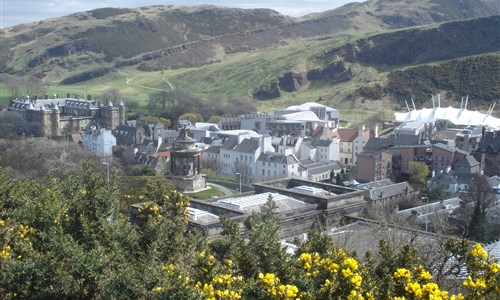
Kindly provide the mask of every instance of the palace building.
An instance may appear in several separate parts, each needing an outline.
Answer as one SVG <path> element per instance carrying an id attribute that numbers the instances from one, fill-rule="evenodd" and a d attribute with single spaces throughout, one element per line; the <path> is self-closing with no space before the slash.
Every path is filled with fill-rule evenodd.
<path id="1" fill-rule="evenodd" d="M 90 125 L 94 125 L 100 128 L 113 130 L 120 125 L 125 124 L 126 116 L 126 111 L 122 100 L 116 108 L 110 100 L 105 105 L 88 97 L 88 99 L 80 99 L 76 96 L 73 98 L 68 94 L 66 98 L 60 98 L 55 94 L 51 99 L 46 95 L 44 99 L 32 99 L 28 96 L 21 100 L 15 99 L 9 103 L 8 110 L 21 114 L 25 121 L 40 124 L 42 135 L 52 137 L 59 137 L 81 132 Z"/>

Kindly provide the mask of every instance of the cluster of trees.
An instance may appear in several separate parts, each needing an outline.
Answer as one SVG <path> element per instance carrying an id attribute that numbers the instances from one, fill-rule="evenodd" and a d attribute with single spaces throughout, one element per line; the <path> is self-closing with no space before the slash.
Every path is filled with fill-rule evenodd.
<path id="1" fill-rule="evenodd" d="M 18 113 L 5 110 L 1 110 L 0 113 L 0 138 L 7 139 L 18 139 L 24 136 L 32 136 L 39 137 L 44 135 L 43 130 L 40 123 L 34 122 L 29 122 L 23 119 L 23 117 Z"/>
<path id="2" fill-rule="evenodd" d="M 4 83 L 8 86 L 11 92 L 11 97 L 19 99 L 27 95 L 32 96 L 41 96 L 45 95 L 50 85 L 49 83 L 45 82 L 38 78 L 30 76 L 31 77 L 18 77 L 4 73 L 0 75 L 0 83 Z"/>
<path id="3" fill-rule="evenodd" d="M 159 116 L 172 120 L 185 119 L 190 119 L 194 122 L 205 121 L 218 121 L 217 117 L 224 115 L 239 115 L 251 111 L 255 111 L 255 108 L 249 99 L 241 97 L 233 97 L 229 99 L 224 99 L 220 96 L 216 95 L 207 100 L 195 97 L 179 89 L 175 89 L 171 91 L 163 91 L 149 95 L 148 108 L 152 114 L 156 114 L 160 111 Z"/>
<path id="4" fill-rule="evenodd" d="M 58 177 L 62 177 L 65 173 L 82 174 L 81 166 L 85 160 L 99 165 L 100 160 L 95 153 L 85 150 L 80 146 L 73 143 L 61 142 L 54 140 L 43 138 L 25 138 L 16 140 L 0 139 L 0 166 L 10 178 L 26 178 L 43 181 L 47 179 L 47 174 L 51 174 Z"/>
<path id="5" fill-rule="evenodd" d="M 330 237 L 319 232 L 311 232 L 307 241 L 295 241 L 298 250 L 289 255 L 279 240 L 279 219 L 275 212 L 276 205 L 270 198 L 259 212 L 248 217 L 244 223 L 246 230 L 243 238 L 239 225 L 222 216 L 223 231 L 221 236 L 210 241 L 187 229 L 189 198 L 154 180 L 138 194 L 120 194 L 119 183 L 112 178 L 110 182 L 96 167 L 85 163 L 80 177 L 68 175 L 63 178 L 51 177 L 44 183 L 27 179 L 13 180 L 0 171 L 0 298 L 116 299 L 406 299 L 493 299 L 500 291 L 500 275 L 498 263 L 493 261 L 479 244 L 475 246 L 464 240 L 453 240 L 440 244 L 444 259 L 439 263 L 435 259 L 431 264 L 413 248 L 411 244 L 392 246 L 386 241 L 381 241 L 378 250 L 359 256 L 335 245 Z M 119 213 L 123 203 L 146 202 L 137 213 L 134 223 L 127 214 L 127 209 Z M 459 270 L 468 270 L 468 277 L 464 279 Z"/>

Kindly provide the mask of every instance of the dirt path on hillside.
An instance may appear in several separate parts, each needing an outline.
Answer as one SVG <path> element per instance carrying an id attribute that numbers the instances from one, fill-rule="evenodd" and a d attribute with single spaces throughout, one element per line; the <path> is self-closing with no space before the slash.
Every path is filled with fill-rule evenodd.
<path id="1" fill-rule="evenodd" d="M 140 85 L 138 85 L 131 83 L 133 77 L 127 77 L 125 78 L 126 82 L 126 85 L 152 90 L 157 91 L 169 91 L 174 89 L 173 85 L 167 80 L 163 77 L 162 76 L 162 80 L 168 84 L 170 89 L 170 90 L 156 88 Z M 127 74 L 123 72 L 118 70 L 117 72 L 120 74 L 127 76 Z"/>

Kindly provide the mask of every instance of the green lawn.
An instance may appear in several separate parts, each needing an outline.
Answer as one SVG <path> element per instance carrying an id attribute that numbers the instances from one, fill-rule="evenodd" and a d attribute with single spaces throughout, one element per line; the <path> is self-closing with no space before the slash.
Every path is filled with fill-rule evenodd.
<path id="1" fill-rule="evenodd" d="M 219 192 L 216 188 L 212 187 L 209 187 L 211 188 L 199 192 L 193 193 L 185 193 L 194 199 L 202 200 L 205 199 L 209 199 L 213 197 L 214 196 L 219 196 Z"/>
<path id="2" fill-rule="evenodd" d="M 10 101 L 11 93 L 9 88 L 3 84 L 0 84 L 0 106 L 6 106 L 8 105 Z"/>

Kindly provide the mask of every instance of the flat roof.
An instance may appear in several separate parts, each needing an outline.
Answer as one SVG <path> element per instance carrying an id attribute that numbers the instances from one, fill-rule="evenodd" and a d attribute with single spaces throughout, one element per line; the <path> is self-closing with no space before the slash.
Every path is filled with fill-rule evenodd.
<path id="1" fill-rule="evenodd" d="M 215 204 L 230 208 L 239 211 L 246 213 L 251 213 L 252 211 L 256 211 L 260 210 L 260 206 L 266 203 L 270 195 L 271 196 L 277 207 L 278 212 L 282 212 L 294 209 L 306 207 L 312 205 L 302 201 L 277 193 L 266 192 L 266 193 L 257 194 L 243 197 L 234 198 L 234 197 L 222 199 L 214 203 Z"/>
<path id="2" fill-rule="evenodd" d="M 191 222 L 208 224 L 206 223 L 215 223 L 219 222 L 219 218 L 218 216 L 207 211 L 190 207 L 188 207 L 189 215 L 189 221 Z"/>

